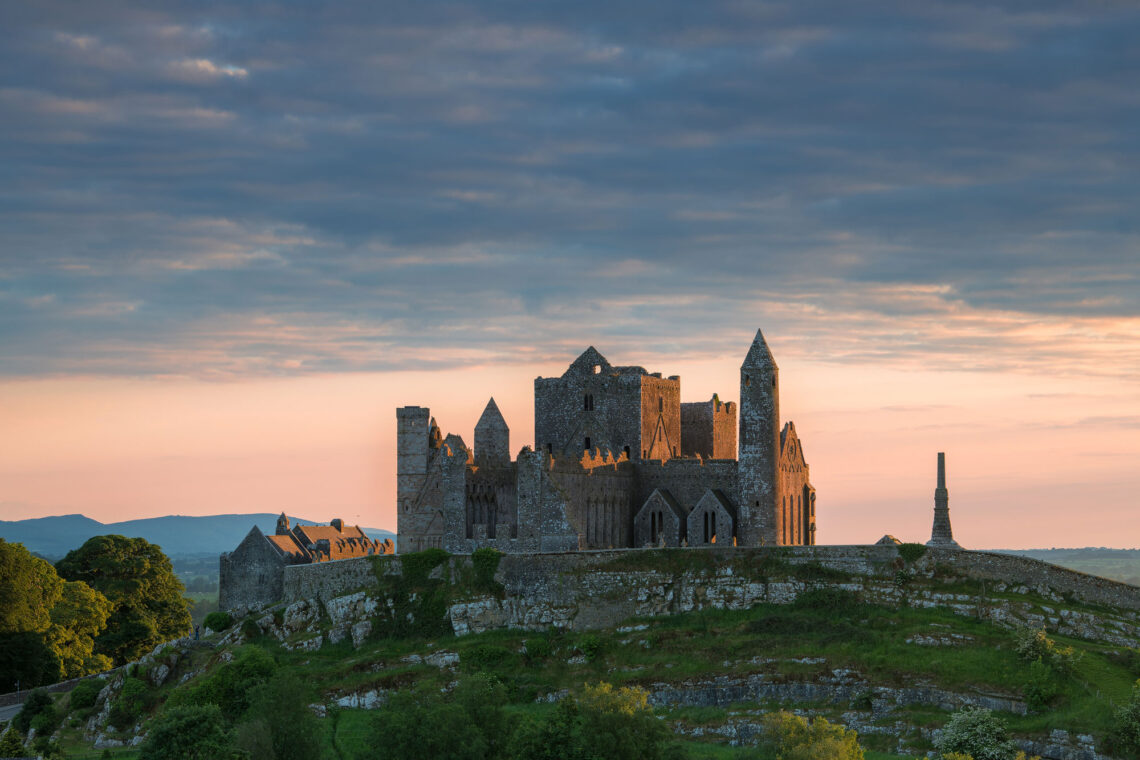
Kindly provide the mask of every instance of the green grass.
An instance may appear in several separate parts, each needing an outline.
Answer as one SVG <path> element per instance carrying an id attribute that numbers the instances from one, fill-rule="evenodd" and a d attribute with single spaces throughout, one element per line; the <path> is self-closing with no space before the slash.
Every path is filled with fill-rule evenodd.
<path id="1" fill-rule="evenodd" d="M 1012 632 L 944 608 L 887 607 L 861 603 L 857 597 L 826 585 L 847 575 L 815 564 L 793 565 L 780 551 L 752 559 L 726 550 L 683 552 L 638 551 L 615 558 L 599 569 L 650 570 L 665 573 L 731 571 L 743 577 L 798 579 L 816 588 L 791 605 L 761 604 L 747 610 L 708 610 L 667 617 L 628 620 L 648 628 L 628 633 L 502 630 L 462 637 L 411 625 L 403 638 L 374 638 L 355 651 L 347 641 L 312 652 L 289 652 L 271 639 L 260 640 L 282 667 L 297 671 L 316 702 L 340 693 L 407 688 L 420 683 L 442 688 L 456 679 L 455 672 L 403 659 L 446 649 L 460 654 L 459 674 L 487 673 L 505 684 L 513 712 L 521 717 L 553 709 L 535 698 L 563 689 L 580 690 L 585 682 L 607 681 L 619 686 L 704 681 L 720 676 L 743 678 L 756 673 L 788 681 L 815 680 L 837 668 L 855 669 L 873 684 L 900 687 L 928 683 L 944 689 L 1020 697 L 1030 674 L 1029 665 L 1015 654 Z M 1083 655 L 1072 677 L 1061 679 L 1061 691 L 1047 714 L 1004 717 L 1019 735 L 1042 735 L 1055 728 L 1104 736 L 1115 704 L 1127 701 L 1140 667 L 1140 657 L 1118 647 L 1055 635 L 1058 644 L 1074 646 Z M 324 720 L 323 748 L 329 757 L 368 757 L 376 748 L 367 747 L 369 712 L 342 709 Z M 719 726 L 735 711 L 757 712 L 782 707 L 773 703 L 662 710 L 665 718 L 692 726 Z M 978 594 L 982 584 L 969 579 L 911 577 L 905 591 L 932 590 Z M 936 728 L 950 716 L 932 705 L 898 710 L 887 722 L 903 717 L 913 726 Z M 972 642 L 955 647 L 928 647 L 905 643 L 908 637 L 917 634 L 966 634 Z M 687 744 L 694 758 L 746 757 L 748 752 L 709 742 L 691 741 Z M 895 738 L 864 736 L 868 759 L 888 760 L 897 742 Z M 1035 595 L 1004 592 L 1001 596 L 1036 605 L 1093 610 L 1089 605 L 1059 604 Z M 414 586 L 432 589 L 432 555 L 425 555 Z M 462 587 L 489 583 L 473 567 L 462 569 Z M 219 652 L 195 652 L 187 668 L 218 662 Z M 831 720 L 853 705 L 814 705 Z M 175 688 L 170 684 L 157 691 L 161 701 Z"/>

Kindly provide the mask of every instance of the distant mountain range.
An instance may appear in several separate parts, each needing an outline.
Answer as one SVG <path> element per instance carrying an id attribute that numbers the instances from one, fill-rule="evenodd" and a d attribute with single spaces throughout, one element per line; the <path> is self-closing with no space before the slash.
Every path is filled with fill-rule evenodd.
<path id="1" fill-rule="evenodd" d="M 166 516 L 105 524 L 80 514 L 67 515 L 12 521 L 0 521 L 0 539 L 23 544 L 28 550 L 50 558 L 60 558 L 93 536 L 112 534 L 143 538 L 160 546 L 168 556 L 207 554 L 217 554 L 234 549 L 255 524 L 265 533 L 274 533 L 278 515 L 268 513 L 201 516 Z M 372 538 L 381 540 L 395 535 L 390 531 L 364 527 L 365 532 Z M 292 524 L 316 524 L 311 521 L 291 518 Z"/>

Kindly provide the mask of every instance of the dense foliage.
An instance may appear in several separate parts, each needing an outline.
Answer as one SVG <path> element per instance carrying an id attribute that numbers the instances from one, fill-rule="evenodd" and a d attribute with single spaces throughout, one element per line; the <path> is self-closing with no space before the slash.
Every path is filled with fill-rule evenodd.
<path id="1" fill-rule="evenodd" d="M 253 689 L 250 694 L 250 707 L 236 732 L 235 743 L 238 748 L 246 751 L 250 757 L 260 760 L 317 760 L 320 756 L 318 720 L 308 706 L 303 685 L 298 678 L 290 673 L 278 673 L 269 681 Z"/>
<path id="2" fill-rule="evenodd" d="M 267 682 L 277 670 L 276 662 L 264 649 L 255 645 L 246 645 L 232 661 L 225 663 L 194 685 L 175 694 L 173 700 L 178 704 L 211 705 L 219 706 L 226 721 L 231 725 L 240 719 L 249 708 L 253 689 Z"/>
<path id="3" fill-rule="evenodd" d="M 189 705 L 169 708 L 156 720 L 141 747 L 140 760 L 214 760 L 232 756 L 230 741 L 221 712 L 216 705 Z"/>
<path id="4" fill-rule="evenodd" d="M 475 676 L 460 682 L 449 696 L 429 687 L 395 693 L 384 710 L 378 712 L 373 720 L 371 741 L 398 760 L 430 760 L 441 756 L 461 760 L 582 760 L 661 760 L 685 756 L 674 742 L 671 731 L 655 717 L 647 702 L 647 691 L 635 688 L 615 688 L 606 683 L 585 686 L 580 697 L 565 697 L 551 714 L 514 721 L 504 710 L 508 700 L 504 686 L 485 676 Z"/>
<path id="5" fill-rule="evenodd" d="M 203 625 L 212 631 L 218 632 L 229 628 L 233 623 L 233 618 L 228 612 L 216 611 L 206 615 L 203 621 Z"/>
<path id="6" fill-rule="evenodd" d="M 157 645 L 189 632 L 191 623 L 182 585 L 175 575 L 171 563 L 159 547 L 139 538 L 109 535 L 92 537 L 79 548 L 68 553 L 56 566 L 60 576 L 68 580 L 84 582 L 107 597 L 113 608 L 107 627 L 95 640 L 95 652 L 109 656 L 117 666 L 136 659 Z"/>
<path id="7" fill-rule="evenodd" d="M 111 605 L 103 595 L 83 583 L 63 581 L 49 563 L 31 554 L 22 545 L 9 543 L 0 538 L 0 691 L 13 690 L 15 686 L 28 687 L 102 671 L 110 667 L 110 660 L 95 652 L 95 639 L 105 627 L 111 612 Z"/>
<path id="8" fill-rule="evenodd" d="M 863 760 L 864 753 L 857 740 L 857 733 L 818 717 L 810 721 L 802 717 L 783 711 L 764 717 L 765 737 L 767 747 L 777 760 Z"/>
<path id="9" fill-rule="evenodd" d="M 957 712 L 951 717 L 934 743 L 937 750 L 944 755 L 958 753 L 969 756 L 976 760 L 1013 760 L 1017 755 L 1016 743 L 1009 739 L 1005 723 L 988 709 L 974 706 L 969 706 Z"/>
<path id="10" fill-rule="evenodd" d="M 0 757 L 7 758 L 23 758 L 27 756 L 23 743 L 22 738 L 17 730 L 10 723 L 0 735 Z"/>
<path id="11" fill-rule="evenodd" d="M 1132 694 L 1129 702 L 1115 711 L 1113 718 L 1113 726 L 1107 738 L 1108 747 L 1114 754 L 1132 757 L 1140 757 L 1140 680 L 1133 688 Z"/>

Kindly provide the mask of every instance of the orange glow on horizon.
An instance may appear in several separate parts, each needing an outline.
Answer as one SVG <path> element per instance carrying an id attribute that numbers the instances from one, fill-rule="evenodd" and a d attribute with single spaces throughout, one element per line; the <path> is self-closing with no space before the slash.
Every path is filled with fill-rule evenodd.
<path id="1" fill-rule="evenodd" d="M 492 394 L 510 425 L 512 450 L 533 444 L 533 377 L 561 374 L 566 363 L 465 368 L 445 371 L 341 374 L 225 382 L 88 378 L 11 381 L 1 385 L 0 520 L 80 512 L 106 523 L 156 515 L 280 512 L 321 521 L 338 515 L 360 525 L 394 529 L 395 407 L 410 404 L 429 406 L 443 430 L 473 441 L 472 427 Z M 1132 505 L 1140 487 L 1140 417 L 1120 416 L 1120 408 L 1140 409 L 1140 393 L 1121 380 L 1056 378 L 1010 372 L 931 372 L 780 359 L 782 380 L 781 415 L 797 424 L 819 494 L 819 543 L 867 543 L 888 532 L 906 540 L 926 540 L 932 517 L 935 453 L 947 451 L 951 515 L 956 536 L 965 547 L 1134 546 L 1140 522 Z M 738 356 L 707 360 L 660 360 L 645 368 L 682 376 L 682 400 L 738 399 Z M 1086 519 L 1072 520 L 1075 507 Z"/>

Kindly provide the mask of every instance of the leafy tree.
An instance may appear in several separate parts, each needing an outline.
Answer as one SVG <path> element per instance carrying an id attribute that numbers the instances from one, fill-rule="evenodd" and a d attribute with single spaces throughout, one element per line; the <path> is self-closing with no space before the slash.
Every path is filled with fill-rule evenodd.
<path id="1" fill-rule="evenodd" d="M 47 636 L 48 644 L 59 660 L 62 678 L 74 678 L 105 671 L 112 667 L 112 660 L 104 655 L 95 653 L 95 640 L 104 629 L 112 611 L 112 606 L 105 596 L 83 582 L 64 582 L 61 597 L 50 612 L 52 624 Z"/>
<path id="2" fill-rule="evenodd" d="M 123 730 L 128 728 L 147 710 L 152 706 L 154 697 L 147 683 L 135 677 L 127 677 L 124 681 L 118 696 L 112 706 L 108 716 L 109 723 L 116 728 Z"/>
<path id="3" fill-rule="evenodd" d="M 91 708 L 95 705 L 99 694 L 106 684 L 103 680 L 93 678 L 79 682 L 71 692 L 70 696 L 69 704 L 72 710 Z"/>
<path id="4" fill-rule="evenodd" d="M 435 760 L 440 757 L 455 760 L 484 760 L 488 757 L 485 737 L 461 705 L 445 699 L 434 689 L 425 686 L 414 690 L 399 691 L 392 696 L 386 708 L 377 712 L 371 726 L 371 745 L 384 748 L 386 754 L 396 760 Z"/>
<path id="5" fill-rule="evenodd" d="M 648 704 L 648 692 L 642 688 L 626 687 L 615 689 L 610 683 L 601 682 L 595 685 L 586 684 L 579 700 L 579 711 L 582 721 L 583 735 L 601 755 L 616 760 L 653 760 L 669 757 L 677 751 L 668 728 L 654 717 L 652 709 Z"/>
<path id="6" fill-rule="evenodd" d="M 218 706 L 227 722 L 231 724 L 240 720 L 249 708 L 253 689 L 269 680 L 278 668 L 272 657 L 261 647 L 254 645 L 246 645 L 238 653 L 236 658 L 218 668 L 209 676 L 193 686 L 175 693 L 171 698 L 175 704 L 205 705 L 210 704 Z"/>
<path id="7" fill-rule="evenodd" d="M 580 699 L 569 697 L 560 702 L 554 715 L 543 720 L 530 720 L 516 731 L 510 744 L 510 757 L 543 760 L 593 760 L 597 758 L 620 760 L 665 760 L 683 756 L 683 752 L 675 742 L 669 729 L 655 718 L 648 704 L 648 692 L 639 688 L 614 689 L 610 684 L 602 682 L 595 685 L 586 684 Z"/>
<path id="8" fill-rule="evenodd" d="M 0 633 L 0 691 L 6 692 L 14 691 L 18 682 L 22 689 L 58 681 L 61 670 L 58 656 L 47 643 L 43 633 L 32 631 Z"/>
<path id="9" fill-rule="evenodd" d="M 459 682 L 453 693 L 453 699 L 467 714 L 483 735 L 487 745 L 487 757 L 496 758 L 505 756 L 507 745 L 514 728 L 514 723 L 503 709 L 509 701 L 506 688 L 501 682 L 485 674 L 477 674 Z"/>
<path id="10" fill-rule="evenodd" d="M 54 701 L 45 689 L 36 689 L 28 695 L 20 711 L 12 721 L 12 725 L 23 734 L 27 733 L 34 719 L 42 712 L 48 709 L 54 710 Z"/>
<path id="11" fill-rule="evenodd" d="M 1008 738 L 1006 725 L 988 709 L 974 706 L 968 706 L 955 713 L 946 724 L 939 735 L 934 741 L 935 747 L 941 754 L 958 753 L 969 755 L 976 760 L 1013 760 L 1017 754 L 1016 744 Z"/>
<path id="12" fill-rule="evenodd" d="M 159 547 L 139 538 L 109 535 L 93 537 L 57 563 L 56 569 L 63 578 L 74 581 L 83 581 L 106 596 L 113 608 L 106 630 L 96 638 L 95 652 L 111 657 L 117 665 L 134 660 L 158 644 L 185 634 L 190 630 L 191 622 L 181 583 L 174 574 L 170 561 Z"/>
<path id="13" fill-rule="evenodd" d="M 306 690 L 298 678 L 290 673 L 281 672 L 261 686 L 255 687 L 251 694 L 251 704 L 248 712 L 249 722 L 264 728 L 248 728 L 243 731 L 239 728 L 239 736 L 246 741 L 255 738 L 263 745 L 265 732 L 269 735 L 272 755 L 263 754 L 265 749 L 255 752 L 253 747 L 241 746 L 253 757 L 272 757 L 278 760 L 315 760 L 320 757 L 319 725 L 315 715 L 309 710 L 305 696 Z"/>
<path id="14" fill-rule="evenodd" d="M 1134 756 L 1140 755 L 1140 681 L 1137 681 L 1133 688 L 1131 699 L 1128 704 L 1117 709 L 1114 714 L 1111 728 L 1107 736 L 1108 749 L 1115 754 L 1126 754 Z"/>
<path id="15" fill-rule="evenodd" d="M 592 756 L 587 753 L 588 737 L 582 736 L 582 722 L 577 702 L 571 698 L 565 698 L 559 702 L 553 715 L 544 719 L 532 718 L 523 723 L 511 738 L 509 757 L 532 760 L 591 760 Z"/>
<path id="16" fill-rule="evenodd" d="M 257 719 L 240 724 L 235 728 L 233 742 L 236 749 L 247 757 L 259 760 L 278 760 L 275 753 L 272 733 L 268 725 L 263 720 Z"/>
<path id="17" fill-rule="evenodd" d="M 9 724 L 5 731 L 0 736 L 0 757 L 9 758 L 23 758 L 27 756 L 20 733 L 16 729 L 13 724 Z"/>
<path id="18" fill-rule="evenodd" d="M 763 724 L 765 728 L 767 742 L 775 749 L 777 760 L 863 760 L 864 754 L 857 740 L 857 733 L 818 717 L 809 722 L 805 718 L 783 711 L 764 716 Z"/>
<path id="19" fill-rule="evenodd" d="M 0 633 L 27 632 L 46 632 L 51 624 L 50 611 L 61 595 L 62 582 L 49 563 L 33 555 L 21 544 L 7 542 L 0 537 Z"/>
<path id="20" fill-rule="evenodd" d="M 168 708 L 158 717 L 141 746 L 140 760 L 216 760 L 230 755 L 230 743 L 221 712 L 216 705 L 188 705 Z"/>

